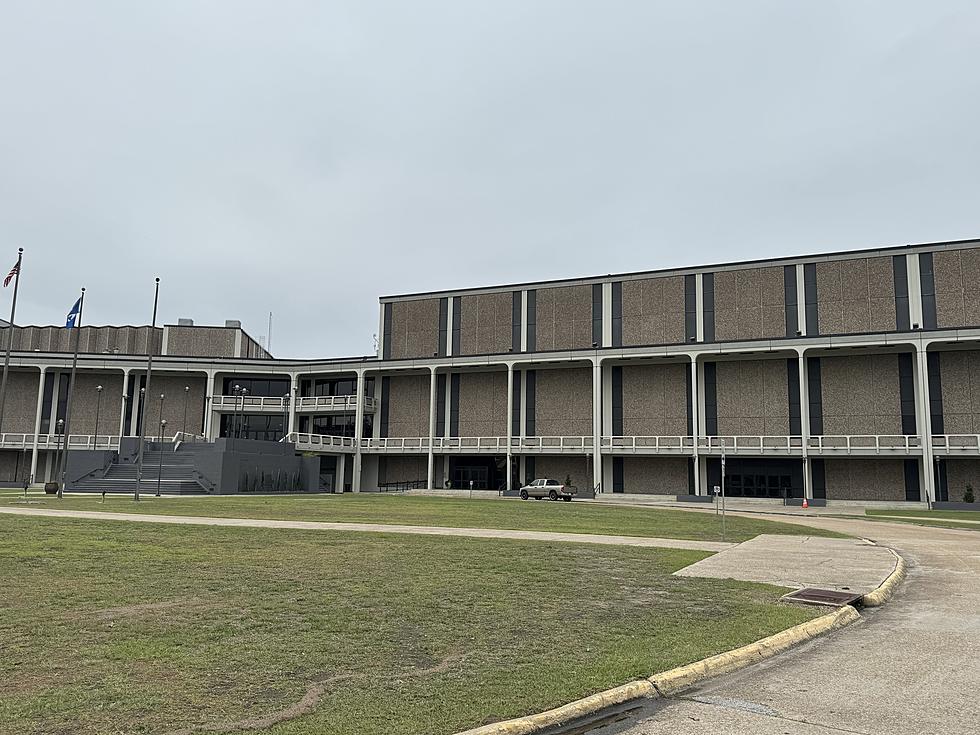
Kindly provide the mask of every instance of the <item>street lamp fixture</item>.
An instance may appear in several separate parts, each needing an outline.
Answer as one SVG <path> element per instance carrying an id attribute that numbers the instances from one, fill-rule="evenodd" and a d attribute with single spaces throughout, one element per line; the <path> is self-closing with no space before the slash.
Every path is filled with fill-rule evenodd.
<path id="1" fill-rule="evenodd" d="M 163 456 L 163 449 L 161 446 L 159 453 L 158 476 L 157 480 L 156 497 L 161 497 L 162 464 Z M 167 420 L 161 418 L 160 423 L 160 434 L 162 435 L 167 423 Z"/>
<path id="2" fill-rule="evenodd" d="M 95 389 L 97 393 L 97 406 L 95 422 L 94 437 L 94 448 L 98 448 L 99 424 L 103 387 L 102 385 L 97 385 Z"/>
<path id="3" fill-rule="evenodd" d="M 57 457 L 58 461 L 55 467 L 60 467 L 62 458 L 63 446 L 65 444 L 63 432 L 65 422 L 64 419 L 57 419 L 58 448 Z M 63 490 L 61 478 L 56 478 L 58 482 L 57 496 L 60 500 L 63 496 Z"/>

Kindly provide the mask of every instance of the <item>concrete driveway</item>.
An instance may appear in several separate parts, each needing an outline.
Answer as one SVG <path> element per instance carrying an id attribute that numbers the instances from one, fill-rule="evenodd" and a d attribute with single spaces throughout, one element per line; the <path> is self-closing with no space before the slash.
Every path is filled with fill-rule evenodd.
<path id="1" fill-rule="evenodd" d="M 864 621 L 750 669 L 714 680 L 682 696 L 656 704 L 630 722 L 597 729 L 595 735 L 785 734 L 820 735 L 839 733 L 910 735 L 933 733 L 974 735 L 980 731 L 980 532 L 932 528 L 858 520 L 841 520 L 809 516 L 798 520 L 804 524 L 856 534 L 897 549 L 910 564 L 909 578 L 884 608 L 863 611 Z M 791 520 L 784 516 L 771 516 L 775 520 Z"/>

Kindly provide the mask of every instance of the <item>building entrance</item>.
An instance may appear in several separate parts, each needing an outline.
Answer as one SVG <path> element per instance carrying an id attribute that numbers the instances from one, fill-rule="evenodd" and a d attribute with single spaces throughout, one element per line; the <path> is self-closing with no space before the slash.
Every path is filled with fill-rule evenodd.
<path id="1" fill-rule="evenodd" d="M 794 458 L 755 458 L 734 457 L 726 458 L 725 495 L 732 497 L 783 498 L 799 498 L 803 496 L 804 484 L 802 459 Z M 721 473 L 721 465 L 720 458 L 710 458 L 708 462 L 708 484 L 709 492 L 713 492 L 714 486 L 720 485 Z"/>
<path id="2" fill-rule="evenodd" d="M 474 489 L 486 489 L 497 490 L 506 485 L 506 457 L 486 456 L 461 456 L 449 458 L 449 477 L 454 489 L 469 489 L 471 479 Z"/>

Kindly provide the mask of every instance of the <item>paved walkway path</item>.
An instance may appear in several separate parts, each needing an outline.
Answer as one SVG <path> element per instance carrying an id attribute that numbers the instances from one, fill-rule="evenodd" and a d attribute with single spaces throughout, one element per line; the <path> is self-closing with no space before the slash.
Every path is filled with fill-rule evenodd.
<path id="1" fill-rule="evenodd" d="M 955 518 L 919 516 L 902 516 L 882 515 L 874 514 L 871 518 L 882 518 L 909 521 L 915 521 L 938 522 L 954 524 L 976 525 L 980 525 L 980 520 L 976 520 L 959 518 Z"/>
<path id="2" fill-rule="evenodd" d="M 891 602 L 881 608 L 863 611 L 864 621 L 748 670 L 714 680 L 650 713 L 648 718 L 596 732 L 605 735 L 715 735 L 751 733 L 761 735 L 827 735 L 831 733 L 914 735 L 925 733 L 975 735 L 980 718 L 980 539 L 976 531 L 854 520 L 807 517 L 798 520 L 808 525 L 860 535 L 899 550 L 910 564 L 910 575 Z"/>
<path id="3" fill-rule="evenodd" d="M 381 524 L 330 522 L 185 516 L 28 508 L 0 507 L 0 513 L 24 516 L 39 516 L 101 520 L 237 527 L 295 529 L 330 531 L 392 533 L 556 542 L 571 542 L 607 545 L 666 548 L 719 552 L 734 547 L 732 543 L 661 538 L 536 531 Z"/>

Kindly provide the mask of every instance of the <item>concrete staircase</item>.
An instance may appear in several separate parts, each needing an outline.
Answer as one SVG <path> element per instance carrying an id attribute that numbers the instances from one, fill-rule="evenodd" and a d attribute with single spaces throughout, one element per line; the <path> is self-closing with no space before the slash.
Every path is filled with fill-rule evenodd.
<path id="1" fill-rule="evenodd" d="M 199 476 L 194 467 L 198 453 L 212 451 L 213 445 L 209 443 L 183 443 L 174 452 L 174 445 L 169 443 L 147 442 L 144 452 L 141 494 L 155 494 L 159 485 L 160 494 L 205 494 L 210 490 L 198 480 Z M 102 477 L 90 476 L 69 484 L 67 489 L 72 492 L 134 493 L 136 488 L 137 466 L 135 462 L 116 462 L 109 466 Z"/>

